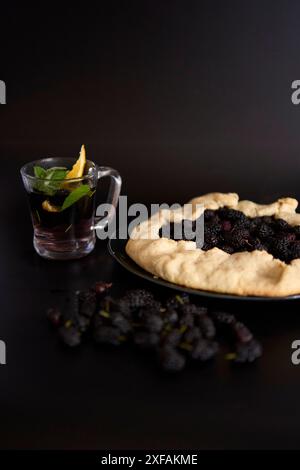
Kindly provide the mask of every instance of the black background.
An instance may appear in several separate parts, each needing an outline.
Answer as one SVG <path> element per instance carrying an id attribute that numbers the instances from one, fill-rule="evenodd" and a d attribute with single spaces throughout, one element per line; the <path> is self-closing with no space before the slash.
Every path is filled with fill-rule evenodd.
<path id="1" fill-rule="evenodd" d="M 44 309 L 55 300 L 54 288 L 82 288 L 97 279 L 111 279 L 123 287 L 140 285 L 137 280 L 117 266 L 107 253 L 105 243 L 99 241 L 95 252 L 84 260 L 66 263 L 46 262 L 33 253 L 31 238 L 32 234 L 24 195 L 18 171 L 22 163 L 46 156 L 76 156 L 82 143 L 86 144 L 89 157 L 97 163 L 118 168 L 124 180 L 123 191 L 131 202 L 184 202 L 192 197 L 208 191 L 236 191 L 243 197 L 265 202 L 282 195 L 299 196 L 298 181 L 300 138 L 299 126 L 300 108 L 291 103 L 291 82 L 300 78 L 299 59 L 300 4 L 296 1 L 111 1 L 97 7 L 85 5 L 59 8 L 48 2 L 34 8 L 1 5 L 1 77 L 7 84 L 7 104 L 0 107 L 1 251 L 1 284 L 0 337 L 7 342 L 8 364 L 0 367 L 0 448 L 265 448 L 298 447 L 300 370 L 290 363 L 291 342 L 300 336 L 300 322 L 297 315 L 298 305 L 233 305 L 241 316 L 245 316 L 263 341 L 265 356 L 253 367 L 235 370 L 220 357 L 215 363 L 200 370 L 189 370 L 180 377 L 172 379 L 160 376 L 152 362 L 131 352 L 101 351 L 87 345 L 74 353 L 61 349 L 44 318 Z"/>

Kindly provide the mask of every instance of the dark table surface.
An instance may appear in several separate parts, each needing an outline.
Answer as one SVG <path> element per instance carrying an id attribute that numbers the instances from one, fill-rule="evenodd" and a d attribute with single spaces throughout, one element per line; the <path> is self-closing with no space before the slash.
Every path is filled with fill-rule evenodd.
<path id="1" fill-rule="evenodd" d="M 0 338 L 6 341 L 7 349 L 7 365 L 0 367 L 0 448 L 84 448 L 201 448 L 286 448 L 298 446 L 300 375 L 300 368 L 291 364 L 291 342 L 300 337 L 299 302 L 273 304 L 236 302 L 211 304 L 211 308 L 217 307 L 233 311 L 250 326 L 263 343 L 264 355 L 256 364 L 237 368 L 224 359 L 225 349 L 214 362 L 201 367 L 189 368 L 180 375 L 172 377 L 163 375 L 158 371 L 155 361 L 128 348 L 108 350 L 87 343 L 74 350 L 69 350 L 61 345 L 45 317 L 46 308 L 61 301 L 62 291 L 87 287 L 96 280 L 108 280 L 113 282 L 117 293 L 129 287 L 151 287 L 123 269 L 108 254 L 106 241 L 98 241 L 95 251 L 84 259 L 67 262 L 54 262 L 41 259 L 33 251 L 29 218 L 22 186 L 18 184 L 13 201 L 8 199 L 5 211 L 7 230 L 1 230 L 1 293 Z M 162 294 L 161 289 L 155 288 L 156 296 Z"/>

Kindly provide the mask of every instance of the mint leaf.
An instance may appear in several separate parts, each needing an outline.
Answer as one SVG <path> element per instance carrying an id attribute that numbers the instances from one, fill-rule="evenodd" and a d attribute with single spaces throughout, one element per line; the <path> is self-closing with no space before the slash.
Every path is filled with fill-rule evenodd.
<path id="1" fill-rule="evenodd" d="M 61 212 L 62 211 L 68 208 L 75 203 L 80 199 L 85 196 L 90 194 L 91 190 L 89 186 L 90 185 L 85 184 L 80 186 L 71 192 L 66 198 L 61 208 Z"/>
<path id="2" fill-rule="evenodd" d="M 58 167 L 54 167 L 47 170 L 45 179 L 43 182 L 43 187 L 42 191 L 46 193 L 48 195 L 54 195 L 57 190 L 60 189 L 61 184 L 61 180 L 64 180 L 68 171 L 67 169 Z"/>
<path id="3" fill-rule="evenodd" d="M 61 180 L 64 180 L 68 172 L 67 168 L 61 167 L 54 167 L 47 169 L 48 170 L 38 166 L 34 166 L 34 173 L 37 178 L 39 178 L 39 181 L 35 181 L 34 188 L 44 193 L 49 196 L 54 195 L 59 188 L 60 190 Z"/>
<path id="4" fill-rule="evenodd" d="M 46 170 L 45 178 L 47 179 L 54 180 L 61 180 L 65 179 L 66 175 L 67 175 L 68 171 L 65 167 L 53 167 Z"/>
<path id="5" fill-rule="evenodd" d="M 46 175 L 46 170 L 43 168 L 39 166 L 34 166 L 34 169 L 33 167 L 35 177 L 43 179 Z"/>

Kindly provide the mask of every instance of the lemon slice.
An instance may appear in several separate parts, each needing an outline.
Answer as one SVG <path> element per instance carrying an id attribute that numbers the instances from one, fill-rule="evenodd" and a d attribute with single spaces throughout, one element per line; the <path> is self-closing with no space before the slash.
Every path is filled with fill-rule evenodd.
<path id="1" fill-rule="evenodd" d="M 50 212 L 59 212 L 60 210 L 60 208 L 56 206 L 51 204 L 48 200 L 44 200 L 42 204 L 42 208 L 47 211 Z"/>
<path id="2" fill-rule="evenodd" d="M 83 174 L 86 162 L 86 153 L 84 145 L 82 145 L 79 157 L 75 163 L 72 168 L 67 174 L 65 179 L 68 179 L 79 178 L 83 176 Z"/>

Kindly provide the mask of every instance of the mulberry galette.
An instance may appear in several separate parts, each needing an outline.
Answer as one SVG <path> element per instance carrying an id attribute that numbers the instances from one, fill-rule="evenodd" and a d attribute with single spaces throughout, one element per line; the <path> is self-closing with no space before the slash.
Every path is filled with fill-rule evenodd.
<path id="1" fill-rule="evenodd" d="M 239 201 L 238 195 L 233 193 L 210 193 L 194 199 L 190 202 L 193 208 L 188 218 L 182 209 L 172 210 L 163 209 L 134 229 L 126 246 L 126 252 L 137 264 L 154 275 L 166 280 L 186 287 L 223 293 L 274 297 L 300 294 L 300 214 L 296 213 L 297 200 L 290 198 L 282 198 L 271 204 L 262 205 L 249 201 Z M 191 220 L 190 225 L 196 225 L 196 219 L 204 215 L 204 245 L 199 249 L 195 240 L 178 239 L 174 236 L 176 224 L 182 224 L 184 219 Z M 169 225 L 169 236 L 165 237 L 164 225 Z M 201 209 L 198 204 L 204 205 Z"/>

